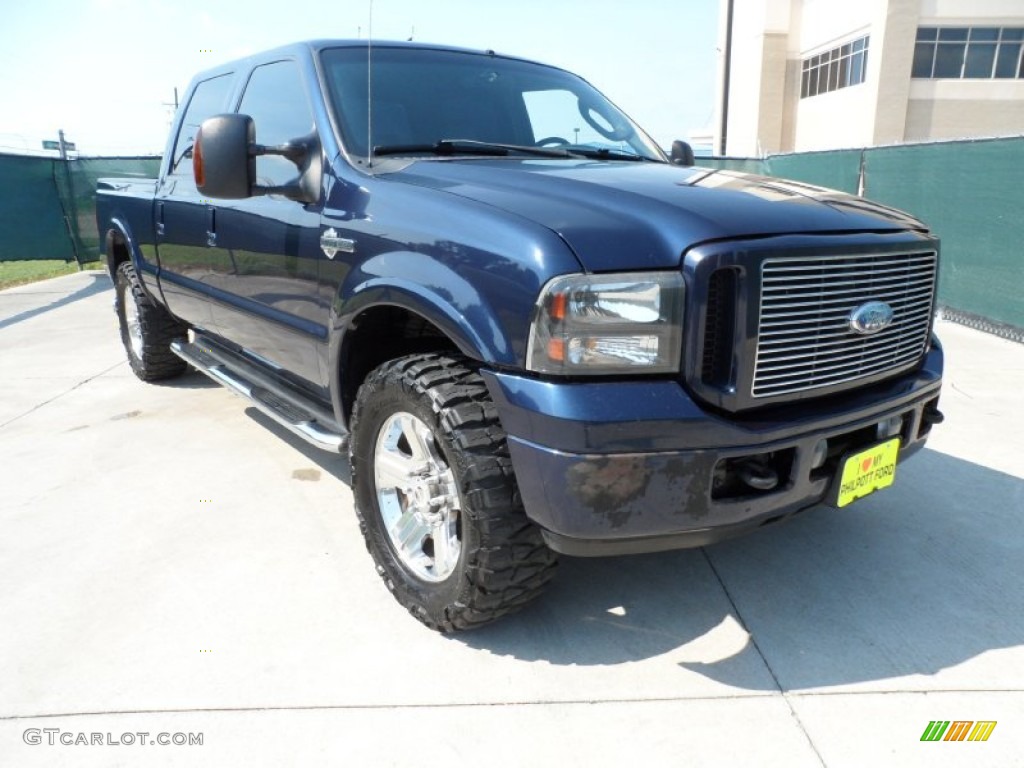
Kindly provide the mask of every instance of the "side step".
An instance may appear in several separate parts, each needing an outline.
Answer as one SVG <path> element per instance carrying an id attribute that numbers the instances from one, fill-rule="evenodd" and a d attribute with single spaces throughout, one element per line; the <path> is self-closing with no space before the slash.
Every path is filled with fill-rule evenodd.
<path id="1" fill-rule="evenodd" d="M 194 344 L 179 339 L 171 343 L 171 351 L 194 367 L 231 391 L 247 399 L 258 409 L 279 424 L 318 448 L 335 453 L 346 453 L 348 446 L 348 433 L 323 423 L 322 408 L 293 392 L 285 392 L 270 379 L 242 360 L 235 360 L 231 353 L 215 347 L 205 339 L 198 337 Z"/>

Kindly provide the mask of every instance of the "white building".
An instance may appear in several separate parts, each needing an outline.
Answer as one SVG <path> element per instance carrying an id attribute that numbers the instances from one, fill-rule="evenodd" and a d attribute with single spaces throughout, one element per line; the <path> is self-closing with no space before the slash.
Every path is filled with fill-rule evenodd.
<path id="1" fill-rule="evenodd" d="M 718 116 L 716 120 L 715 153 L 734 156 L 759 156 L 771 153 L 869 146 L 967 137 L 1024 135 L 1024 0 L 721 0 Z"/>

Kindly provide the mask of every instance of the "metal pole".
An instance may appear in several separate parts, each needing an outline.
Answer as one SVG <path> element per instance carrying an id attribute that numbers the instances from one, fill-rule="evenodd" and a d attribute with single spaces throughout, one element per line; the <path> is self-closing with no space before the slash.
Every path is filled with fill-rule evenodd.
<path id="1" fill-rule="evenodd" d="M 79 237 L 77 208 L 73 182 L 63 129 L 59 129 L 58 133 L 59 139 L 59 150 L 66 178 L 69 199 L 68 203 L 69 217 L 68 227 L 74 256 L 80 272 L 83 268 L 78 245 Z"/>
<path id="2" fill-rule="evenodd" d="M 726 36 L 724 58 L 723 84 L 719 156 L 726 156 L 727 147 L 730 91 L 731 87 L 731 62 L 733 42 L 734 0 L 727 0 Z"/>

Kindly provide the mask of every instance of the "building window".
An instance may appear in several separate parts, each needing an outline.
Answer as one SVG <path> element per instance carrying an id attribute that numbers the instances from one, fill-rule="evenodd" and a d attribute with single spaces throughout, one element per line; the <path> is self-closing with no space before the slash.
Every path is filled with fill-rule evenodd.
<path id="1" fill-rule="evenodd" d="M 920 27 L 918 31 L 912 73 L 913 78 L 940 79 L 997 79 L 1024 78 L 1024 61 L 1021 56 L 1024 45 L 1024 27 Z"/>
<path id="2" fill-rule="evenodd" d="M 801 98 L 807 98 L 865 82 L 866 76 L 869 35 L 856 40 L 820 54 L 806 58 L 802 61 L 802 75 Z"/>

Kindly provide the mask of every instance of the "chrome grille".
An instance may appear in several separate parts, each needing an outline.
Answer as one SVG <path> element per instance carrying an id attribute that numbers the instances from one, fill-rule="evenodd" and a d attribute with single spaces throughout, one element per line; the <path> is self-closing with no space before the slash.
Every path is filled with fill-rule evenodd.
<path id="1" fill-rule="evenodd" d="M 763 262 L 760 316 L 752 396 L 769 397 L 841 385 L 912 366 L 925 351 L 930 326 L 937 267 L 936 252 L 861 256 L 772 258 Z M 884 301 L 895 310 L 890 326 L 872 335 L 858 335 L 851 330 L 850 317 L 854 309 L 870 301 Z"/>

